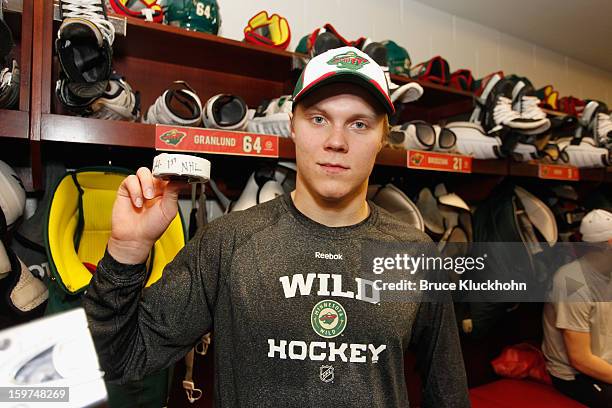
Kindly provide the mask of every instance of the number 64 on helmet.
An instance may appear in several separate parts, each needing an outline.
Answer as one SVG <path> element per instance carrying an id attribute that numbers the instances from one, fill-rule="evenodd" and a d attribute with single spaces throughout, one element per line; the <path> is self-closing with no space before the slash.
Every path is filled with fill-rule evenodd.
<path id="1" fill-rule="evenodd" d="M 221 24 L 221 20 L 219 12 L 219 7 L 216 0 L 166 0 L 167 6 L 165 20 L 170 25 L 177 26 L 189 30 L 203 32 L 217 35 Z"/>

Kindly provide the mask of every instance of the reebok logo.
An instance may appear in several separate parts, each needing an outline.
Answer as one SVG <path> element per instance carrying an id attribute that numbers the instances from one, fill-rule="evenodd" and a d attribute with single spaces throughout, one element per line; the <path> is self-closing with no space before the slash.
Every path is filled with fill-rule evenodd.
<path id="1" fill-rule="evenodd" d="M 315 258 L 324 259 L 339 260 L 343 260 L 343 255 L 341 254 L 335 254 L 327 253 L 315 252 Z"/>

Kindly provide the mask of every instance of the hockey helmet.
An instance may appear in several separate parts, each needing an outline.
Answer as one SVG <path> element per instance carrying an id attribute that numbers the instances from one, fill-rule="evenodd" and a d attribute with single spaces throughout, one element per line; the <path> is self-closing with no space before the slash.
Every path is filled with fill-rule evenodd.
<path id="1" fill-rule="evenodd" d="M 168 24 L 180 27 L 188 30 L 217 34 L 221 24 L 221 20 L 219 12 L 219 7 L 216 0 L 167 0 L 166 19 Z"/>

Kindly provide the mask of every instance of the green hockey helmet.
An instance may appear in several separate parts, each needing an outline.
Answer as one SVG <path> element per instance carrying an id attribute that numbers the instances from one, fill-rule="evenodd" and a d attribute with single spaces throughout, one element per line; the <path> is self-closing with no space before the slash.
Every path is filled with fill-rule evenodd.
<path id="1" fill-rule="evenodd" d="M 218 4 L 216 0 L 167 0 L 166 20 L 169 25 L 177 26 L 189 30 L 209 33 L 217 35 L 221 24 Z"/>
<path id="2" fill-rule="evenodd" d="M 400 46 L 391 40 L 387 40 L 382 42 L 387 50 L 388 62 L 389 66 L 389 70 L 391 74 L 408 76 L 411 66 L 411 60 L 409 55 L 406 49 Z"/>

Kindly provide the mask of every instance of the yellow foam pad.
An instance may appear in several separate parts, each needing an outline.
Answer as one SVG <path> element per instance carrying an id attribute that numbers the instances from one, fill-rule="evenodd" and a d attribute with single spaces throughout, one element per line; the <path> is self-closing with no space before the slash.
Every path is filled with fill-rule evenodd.
<path id="1" fill-rule="evenodd" d="M 48 218 L 47 237 L 52 267 L 63 287 L 70 293 L 76 293 L 82 290 L 88 285 L 92 275 L 83 263 L 97 265 L 104 254 L 111 230 L 111 215 L 117 189 L 127 174 L 99 171 L 79 171 L 75 176 L 82 193 L 71 175 L 67 174 L 58 185 L 53 196 Z M 156 243 L 151 273 L 147 281 L 147 287 L 159 279 L 166 264 L 172 260 L 185 243 L 185 234 L 180 214 L 177 215 L 167 230 Z M 80 218 L 82 223 L 80 239 L 77 237 Z M 79 196 L 82 201 L 82 212 L 79 205 Z M 79 241 L 75 250 L 76 239 Z"/>

